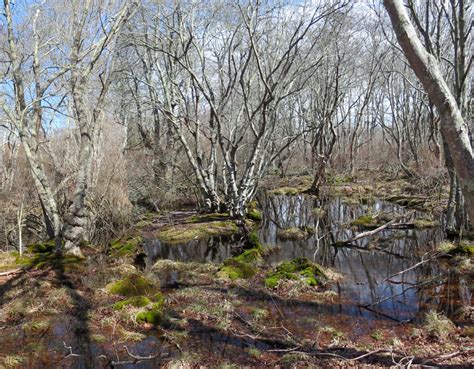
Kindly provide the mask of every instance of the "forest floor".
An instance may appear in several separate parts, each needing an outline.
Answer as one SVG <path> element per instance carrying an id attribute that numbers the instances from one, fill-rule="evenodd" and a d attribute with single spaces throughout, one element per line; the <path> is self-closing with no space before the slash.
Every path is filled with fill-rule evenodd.
<path id="1" fill-rule="evenodd" d="M 218 367 L 225 368 L 248 367 L 379 367 L 419 365 L 439 367 L 472 367 L 474 348 L 473 310 L 471 305 L 458 312 L 455 324 L 435 313 L 418 323 L 398 323 L 383 319 L 367 322 L 349 318 L 338 313 L 345 301 L 341 301 L 331 287 L 342 275 L 303 259 L 286 262 L 275 268 L 265 262 L 266 254 L 272 251 L 253 240 L 243 253 L 220 263 L 202 263 L 161 260 L 145 270 L 139 258 L 142 252 L 141 228 L 131 236 L 111 243 L 106 250 L 88 246 L 83 249 L 84 259 L 53 254 L 50 244 L 31 245 L 24 257 L 8 251 L 0 254 L 0 368 L 94 368 Z M 421 196 L 406 182 L 356 181 L 336 179 L 339 192 L 358 201 L 368 196 L 385 196 L 413 207 L 421 207 L 435 211 L 442 207 L 443 195 Z M 187 212 L 173 225 L 193 238 L 199 237 L 205 224 L 215 233 L 234 231 L 233 226 L 220 216 L 201 218 Z M 472 254 L 468 251 L 466 255 L 446 258 L 446 267 L 464 273 L 472 285 Z M 299 177 L 282 180 L 270 190 L 279 193 L 302 192 L 309 179 Z M 141 225 L 156 232 L 167 231 L 166 236 L 174 236 L 161 222 L 162 218 L 149 216 Z M 471 241 L 466 250 L 473 250 Z"/>

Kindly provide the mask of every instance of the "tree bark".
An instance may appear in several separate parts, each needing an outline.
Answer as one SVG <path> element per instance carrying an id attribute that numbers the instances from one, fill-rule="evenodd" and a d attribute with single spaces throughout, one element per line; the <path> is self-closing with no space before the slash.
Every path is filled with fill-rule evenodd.
<path id="1" fill-rule="evenodd" d="M 428 53 L 419 39 L 406 11 L 402 0 L 384 0 L 384 5 L 389 15 L 399 43 L 405 55 L 411 66 L 437 110 L 440 117 L 442 134 L 448 146 L 462 189 L 471 223 L 474 218 L 474 157 L 468 134 L 468 128 L 462 117 L 461 112 L 448 86 L 444 80 L 435 57 Z"/>

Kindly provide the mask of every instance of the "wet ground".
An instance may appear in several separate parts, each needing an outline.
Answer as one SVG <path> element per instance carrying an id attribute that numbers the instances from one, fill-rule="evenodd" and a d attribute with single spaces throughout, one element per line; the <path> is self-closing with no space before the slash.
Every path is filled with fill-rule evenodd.
<path id="1" fill-rule="evenodd" d="M 472 324 L 472 317 L 461 316 L 460 311 L 472 311 L 472 281 L 466 273 L 456 273 L 444 259 L 436 258 L 438 245 L 444 238 L 440 218 L 436 227 L 415 228 L 415 221 L 429 216 L 388 202 L 374 200 L 364 204 L 355 204 L 343 198 L 335 198 L 322 202 L 310 196 L 262 196 L 257 199 L 264 216 L 257 233 L 267 252 L 257 274 L 251 278 L 232 281 L 218 279 L 216 275 L 220 262 L 241 252 L 244 240 L 241 234 L 211 237 L 179 244 L 165 244 L 145 231 L 144 252 L 135 262 L 145 275 L 158 282 L 166 297 L 166 316 L 162 325 L 139 324 L 134 320 L 135 310 L 121 312 L 110 308 L 120 297 L 106 293 L 103 286 L 129 272 L 120 272 L 129 260 L 112 260 L 102 255 L 91 256 L 78 270 L 28 270 L 4 278 L 0 286 L 0 368 L 100 368 L 215 367 L 312 367 L 357 366 L 382 367 L 420 363 L 433 366 L 468 367 L 472 364 L 472 338 L 464 333 Z M 264 286 L 263 279 L 266 273 L 281 262 L 303 256 L 331 270 L 333 278 L 316 288 L 287 282 L 273 290 Z M 343 243 L 366 230 L 351 226 L 351 222 L 366 214 L 383 215 L 387 219 L 407 214 L 390 227 L 372 236 L 348 243 Z M 431 310 L 446 314 L 458 325 L 445 339 L 433 339 L 422 330 L 424 315 Z M 311 230 L 302 239 L 286 239 L 280 231 L 289 228 Z M 178 223 L 194 214 L 188 212 L 167 216 L 167 223 Z M 180 263 L 158 270 L 155 262 L 165 259 Z M 15 307 L 17 300 L 24 306 Z"/>

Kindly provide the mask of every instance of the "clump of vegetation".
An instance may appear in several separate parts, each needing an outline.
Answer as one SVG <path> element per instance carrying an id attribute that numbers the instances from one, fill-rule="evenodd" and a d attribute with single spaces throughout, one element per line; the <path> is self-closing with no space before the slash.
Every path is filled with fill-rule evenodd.
<path id="1" fill-rule="evenodd" d="M 369 215 L 363 215 L 352 221 L 351 224 L 353 226 L 357 226 L 357 227 L 370 229 L 373 228 L 377 228 L 379 224 L 378 220 L 373 215 L 367 214 Z"/>
<path id="2" fill-rule="evenodd" d="M 24 330 L 30 333 L 43 333 L 49 329 L 50 325 L 50 323 L 46 320 L 34 320 L 24 324 L 23 327 Z"/>
<path id="3" fill-rule="evenodd" d="M 267 318 L 269 315 L 269 311 L 265 309 L 256 308 L 252 310 L 251 313 L 252 316 L 255 321 L 260 321 Z"/>
<path id="4" fill-rule="evenodd" d="M 272 195 L 289 195 L 293 196 L 297 195 L 302 192 L 303 192 L 303 190 L 295 187 L 279 187 L 281 188 L 277 188 L 270 191 L 268 192 Z"/>
<path id="5" fill-rule="evenodd" d="M 247 210 L 246 217 L 251 220 L 258 222 L 260 222 L 263 218 L 261 211 L 257 208 L 257 202 L 255 201 L 251 201 L 247 206 Z"/>
<path id="6" fill-rule="evenodd" d="M 446 339 L 450 334 L 454 332 L 455 328 L 453 323 L 446 317 L 440 314 L 433 310 L 431 310 L 426 314 L 424 322 L 424 328 L 427 333 L 432 337 L 437 339 L 442 340 Z"/>
<path id="7" fill-rule="evenodd" d="M 446 242 L 442 242 L 437 246 L 437 250 L 441 252 L 441 253 L 448 254 L 454 249 L 457 247 L 452 243 L 447 241 Z"/>
<path id="8" fill-rule="evenodd" d="M 164 314 L 164 298 L 161 301 L 154 303 L 149 306 L 144 310 L 140 312 L 136 315 L 136 319 L 137 323 L 147 323 L 157 325 L 162 321 Z"/>
<path id="9" fill-rule="evenodd" d="M 439 225 L 439 222 L 429 219 L 421 218 L 414 221 L 414 227 L 420 229 L 427 228 L 431 228 L 435 227 Z"/>
<path id="10" fill-rule="evenodd" d="M 0 272 L 3 272 L 8 271 L 14 269 L 18 267 L 16 260 L 17 260 L 17 254 L 12 252 L 0 252 Z"/>
<path id="11" fill-rule="evenodd" d="M 253 357 L 258 358 L 262 355 L 262 351 L 254 347 L 249 347 L 247 350 L 249 355 Z"/>
<path id="12" fill-rule="evenodd" d="M 262 251 L 263 247 L 260 241 L 257 231 L 251 231 L 247 236 L 245 242 L 245 247 L 248 249 L 255 249 L 259 251 L 260 252 Z"/>
<path id="13" fill-rule="evenodd" d="M 195 239 L 199 239 L 213 236 L 231 234 L 238 232 L 238 225 L 232 220 L 220 220 L 218 221 L 212 221 L 181 224 L 177 226 L 166 227 L 160 230 L 156 235 L 157 238 L 164 242 L 171 243 L 175 243 L 186 242 Z"/>
<path id="14" fill-rule="evenodd" d="M 27 252 L 21 256 L 16 256 L 16 264 L 24 267 L 36 269 L 44 269 L 50 267 L 54 269 L 67 269 L 65 270 L 77 269 L 79 264 L 85 260 L 84 258 L 72 255 L 65 255 L 55 252 L 55 245 L 54 241 L 49 241 L 45 243 L 37 243 L 26 246 Z"/>
<path id="15" fill-rule="evenodd" d="M 474 245 L 465 243 L 461 243 L 457 245 L 454 244 L 450 242 L 444 242 L 440 243 L 437 249 L 441 252 L 445 254 L 455 256 L 453 255 L 458 255 L 472 257 L 474 254 Z"/>
<path id="16" fill-rule="evenodd" d="M 148 297 L 144 296 L 135 296 L 124 300 L 120 301 L 114 304 L 113 307 L 116 310 L 120 310 L 127 306 L 140 307 L 144 307 L 151 303 L 151 301 Z"/>
<path id="17" fill-rule="evenodd" d="M 111 283 L 106 286 L 106 290 L 110 293 L 124 296 L 125 297 L 131 297 L 147 295 L 156 291 L 157 289 L 156 283 L 138 274 L 132 274 L 127 276 L 120 280 Z"/>
<path id="18" fill-rule="evenodd" d="M 321 207 L 317 207 L 313 209 L 312 212 L 313 215 L 318 218 L 323 217 L 326 213 L 326 211 Z"/>
<path id="19" fill-rule="evenodd" d="M 110 252 L 112 256 L 117 257 L 129 256 L 135 254 L 142 243 L 143 242 L 143 238 L 139 236 L 135 237 L 121 238 L 113 240 L 110 244 Z"/>
<path id="20" fill-rule="evenodd" d="M 49 240 L 49 241 L 41 243 L 34 243 L 27 246 L 26 248 L 29 253 L 38 254 L 42 253 L 46 253 L 54 251 L 55 245 L 55 241 L 53 240 Z"/>
<path id="21" fill-rule="evenodd" d="M 266 275 L 264 281 L 265 287 L 274 288 L 283 280 L 301 280 L 310 286 L 317 286 L 321 277 L 326 278 L 323 268 L 315 263 L 310 262 L 307 258 L 297 258 L 290 261 L 284 262 L 277 266 L 276 270 Z"/>
<path id="22" fill-rule="evenodd" d="M 263 217 L 261 211 L 255 208 L 248 210 L 246 215 L 248 219 L 259 222 L 262 221 Z"/>
<path id="23" fill-rule="evenodd" d="M 256 267 L 249 263 L 241 262 L 233 258 L 230 258 L 225 261 L 223 266 L 219 269 L 218 276 L 220 278 L 233 280 L 250 278 L 255 275 L 257 270 Z"/>
<path id="24" fill-rule="evenodd" d="M 314 230 L 308 227 L 289 227 L 291 228 L 282 229 L 278 230 L 278 236 L 280 239 L 295 240 L 300 240 L 305 238 L 314 233 Z"/>
<path id="25" fill-rule="evenodd" d="M 229 258 L 224 261 L 223 266 L 219 270 L 218 277 L 226 279 L 234 280 L 239 279 L 245 279 L 250 278 L 256 274 L 257 269 L 255 264 L 262 258 L 261 253 L 261 247 L 259 248 L 253 248 L 245 251 L 239 255 L 235 257 Z"/>
<path id="26" fill-rule="evenodd" d="M 383 340 L 384 336 L 382 331 L 378 330 L 376 330 L 372 332 L 370 336 L 374 339 L 374 340 L 379 341 Z"/>
<path id="27" fill-rule="evenodd" d="M 474 254 L 474 245 L 465 244 L 461 243 L 461 244 L 457 246 L 449 252 L 451 253 L 449 254 L 456 255 L 466 255 L 472 257 Z"/>

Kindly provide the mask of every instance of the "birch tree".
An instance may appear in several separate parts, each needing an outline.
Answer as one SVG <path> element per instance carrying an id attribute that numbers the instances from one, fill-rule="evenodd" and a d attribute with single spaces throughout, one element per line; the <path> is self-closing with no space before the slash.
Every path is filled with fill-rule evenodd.
<path id="1" fill-rule="evenodd" d="M 112 4 L 110 8 L 103 7 L 100 2 L 89 0 L 84 3 L 75 0 L 67 3 L 70 18 L 65 18 L 68 28 L 61 31 L 71 31 L 70 38 L 57 38 L 58 29 L 54 29 L 50 24 L 62 25 L 64 20 L 60 18 L 60 12 L 53 8 L 43 11 L 44 4 L 37 5 L 28 9 L 32 12 L 32 20 L 29 26 L 31 30 L 31 39 L 18 39 L 17 24 L 13 15 L 14 4 L 9 0 L 3 0 L 4 14 L 7 31 L 7 46 L 6 55 L 11 67 L 6 77 L 10 77 L 13 88 L 13 96 L 3 95 L 2 106 L 4 112 L 17 131 L 30 168 L 44 216 L 48 237 L 56 240 L 57 251 L 63 244 L 66 252 L 79 254 L 80 250 L 77 246 L 86 234 L 87 216 L 85 207 L 89 170 L 91 164 L 93 139 L 99 123 L 108 87 L 111 68 L 110 61 L 104 61 L 104 54 L 111 55 L 108 49 L 112 44 L 125 21 L 130 17 L 134 4 L 130 2 Z M 74 174 L 74 189 L 70 206 L 66 214 L 61 214 L 55 194 L 55 181 L 50 178 L 42 160 L 42 152 L 45 148 L 47 122 L 51 117 L 52 112 L 63 117 L 72 117 L 73 124 L 78 131 L 80 149 L 77 158 L 78 167 Z M 86 99 L 85 92 L 86 87 L 92 88 L 93 75 L 99 82 L 99 92 L 90 100 Z M 90 29 L 92 24 L 99 29 Z"/>
<path id="2" fill-rule="evenodd" d="M 457 172 L 462 189 L 470 219 L 474 219 L 474 157 L 468 133 L 468 127 L 463 118 L 460 108 L 442 75 L 439 65 L 435 57 L 428 52 L 421 42 L 411 22 L 402 0 L 384 0 L 384 5 L 389 15 L 399 43 L 404 53 L 415 73 L 423 85 L 431 100 L 436 107 L 441 121 L 440 128 Z"/>

